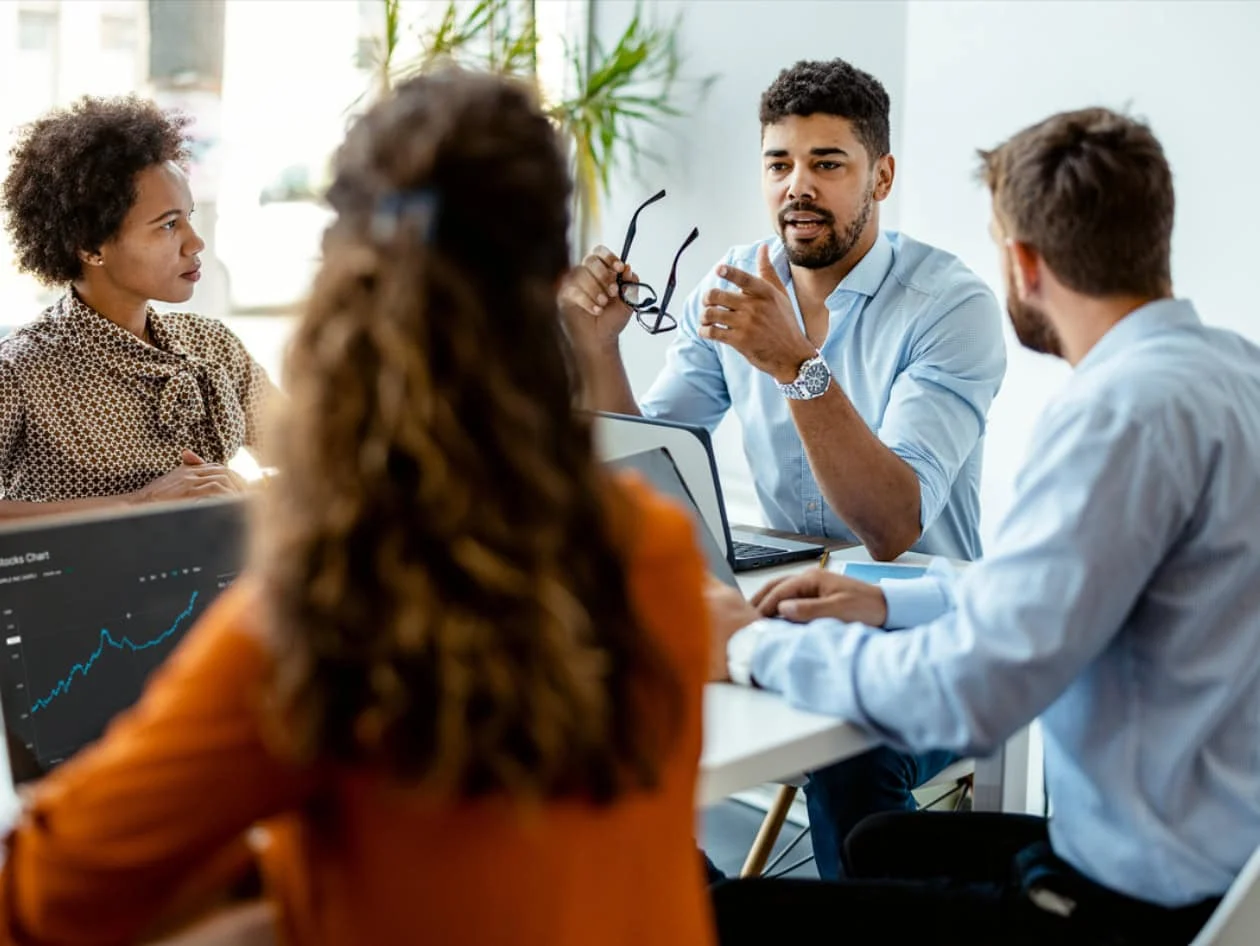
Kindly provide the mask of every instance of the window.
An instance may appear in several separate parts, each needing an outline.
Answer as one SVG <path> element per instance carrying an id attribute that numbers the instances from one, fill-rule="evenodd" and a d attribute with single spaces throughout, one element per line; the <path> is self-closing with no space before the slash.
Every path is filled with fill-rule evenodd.
<path id="1" fill-rule="evenodd" d="M 58 103 L 60 71 L 60 17 L 55 7 L 50 9 L 46 5 L 41 7 L 24 6 L 17 11 L 17 34 L 16 75 L 21 76 L 21 85 L 13 90 L 18 108 L 10 107 L 11 113 L 21 116 L 23 121 L 32 118 Z"/>
<path id="2" fill-rule="evenodd" d="M 101 18 L 101 46 L 104 51 L 132 53 L 136 51 L 138 46 L 138 26 L 135 17 L 115 14 L 103 14 Z"/>
<path id="3" fill-rule="evenodd" d="M 144 4 L 136 0 L 129 2 L 112 1 L 104 4 L 99 19 L 99 35 L 100 53 L 92 67 L 93 93 L 101 95 L 125 94 L 144 87 L 149 73 L 147 41 L 147 21 Z"/>
<path id="4" fill-rule="evenodd" d="M 358 31 L 354 61 L 357 69 L 366 70 L 373 67 L 379 54 L 386 23 L 385 4 L 380 0 L 358 0 L 357 7 Z"/>
<path id="5" fill-rule="evenodd" d="M 55 11 L 23 9 L 18 11 L 18 49 L 22 52 L 33 52 L 54 53 L 57 45 L 57 37 L 59 26 L 59 15 Z"/>

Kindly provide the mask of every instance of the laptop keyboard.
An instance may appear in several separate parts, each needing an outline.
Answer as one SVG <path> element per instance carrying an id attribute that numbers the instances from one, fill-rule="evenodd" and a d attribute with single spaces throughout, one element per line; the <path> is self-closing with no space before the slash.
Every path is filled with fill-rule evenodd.
<path id="1" fill-rule="evenodd" d="M 763 555 L 780 553 L 781 549 L 773 547 L 746 542 L 738 541 L 733 540 L 731 544 L 736 559 L 757 557 Z"/>

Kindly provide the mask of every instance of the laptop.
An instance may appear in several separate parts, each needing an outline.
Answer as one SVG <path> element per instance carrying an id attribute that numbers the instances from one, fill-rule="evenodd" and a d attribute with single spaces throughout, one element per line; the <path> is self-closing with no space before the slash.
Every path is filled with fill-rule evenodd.
<path id="1" fill-rule="evenodd" d="M 670 421 L 597 411 L 595 415 L 594 433 L 598 453 L 605 461 L 659 447 L 666 448 L 716 540 L 726 549 L 727 559 L 734 571 L 738 572 L 816 558 L 824 551 L 823 545 L 763 535 L 759 533 L 730 529 L 722 496 L 711 439 L 705 428 Z"/>
<path id="2" fill-rule="evenodd" d="M 667 449 L 657 448 L 606 461 L 607 466 L 614 469 L 636 471 L 660 493 L 676 500 L 691 514 L 701 548 L 704 554 L 709 571 L 717 578 L 730 586 L 738 589 L 738 584 L 724 547 L 719 545 L 708 527 L 693 496 L 684 481 Z"/>
<path id="3" fill-rule="evenodd" d="M 243 565 L 246 521 L 244 501 L 233 499 L 157 506 L 135 511 L 36 520 L 0 529 L 0 622 L 3 632 L 3 658 L 0 662 L 0 699 L 12 781 L 17 784 L 43 775 L 98 738 L 115 715 L 137 702 L 146 681 L 220 592 L 230 584 Z"/>

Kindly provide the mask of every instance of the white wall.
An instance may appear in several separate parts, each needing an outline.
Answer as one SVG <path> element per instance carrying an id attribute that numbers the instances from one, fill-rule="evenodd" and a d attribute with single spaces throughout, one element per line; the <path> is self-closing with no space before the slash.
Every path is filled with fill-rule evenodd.
<path id="1" fill-rule="evenodd" d="M 1260 323 L 1252 309 L 1257 255 L 1260 250 L 1260 133 L 1249 116 L 1260 81 L 1260 4 L 1229 2 L 1170 2 L 1103 0 L 1088 2 L 950 2 L 914 0 L 909 3 L 901 160 L 915 169 L 913 179 L 902 178 L 901 224 L 907 232 L 955 252 L 1001 292 L 997 253 L 987 236 L 989 205 L 986 190 L 974 182 L 975 151 L 1059 110 L 1097 105 L 1124 108 L 1148 120 L 1164 145 L 1174 172 L 1178 203 L 1173 250 L 1174 283 L 1177 294 L 1194 300 L 1204 320 L 1260 339 Z M 1037 414 L 1068 371 L 1061 363 L 1023 351 L 1008 332 L 1010 359 L 1005 385 L 991 412 L 982 495 L 983 531 L 987 539 L 1011 499 L 1011 483 Z"/>
<path id="2" fill-rule="evenodd" d="M 687 76 L 719 76 L 701 107 L 643 139 L 661 158 L 660 163 L 645 162 L 638 177 L 627 171 L 617 176 L 595 237 L 619 253 L 631 212 L 640 202 L 664 186 L 669 196 L 642 214 L 630 261 L 641 277 L 661 290 L 675 251 L 694 225 L 701 233 L 680 264 L 678 304 L 730 246 L 760 239 L 771 232 L 771 219 L 760 198 L 759 97 L 781 69 L 801 59 L 845 58 L 883 80 L 893 101 L 893 144 L 896 151 L 903 98 L 906 3 L 901 0 L 865 2 L 826 2 L 819 0 L 746 0 L 728 3 L 658 0 L 645 6 L 645 16 L 663 24 L 681 13 L 681 50 Z M 732 520 L 747 522 L 760 521 L 733 421 L 718 431 L 718 455 Z M 623 338 L 622 349 L 635 393 L 645 391 L 659 369 L 671 336 L 650 337 L 632 322 Z M 634 0 L 592 0 L 596 36 L 610 47 L 633 14 Z M 886 225 L 897 223 L 897 190 L 884 209 Z"/>

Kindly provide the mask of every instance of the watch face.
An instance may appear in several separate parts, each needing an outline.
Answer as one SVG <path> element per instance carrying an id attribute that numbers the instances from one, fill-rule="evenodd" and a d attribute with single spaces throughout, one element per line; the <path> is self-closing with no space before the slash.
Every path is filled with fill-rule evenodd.
<path id="1" fill-rule="evenodd" d="M 831 380 L 831 374 L 826 364 L 820 359 L 812 359 L 803 366 L 798 381 L 799 385 L 812 397 L 819 396 L 827 390 Z"/>

